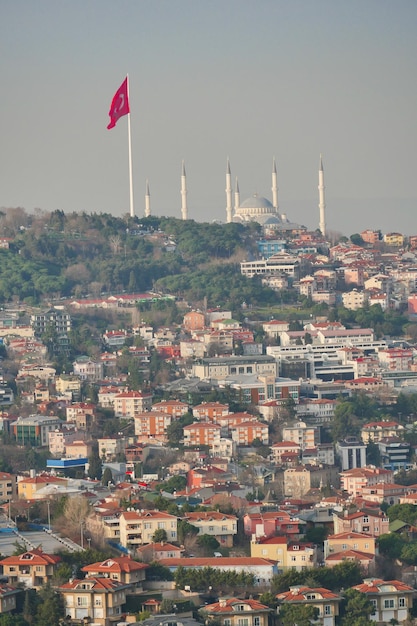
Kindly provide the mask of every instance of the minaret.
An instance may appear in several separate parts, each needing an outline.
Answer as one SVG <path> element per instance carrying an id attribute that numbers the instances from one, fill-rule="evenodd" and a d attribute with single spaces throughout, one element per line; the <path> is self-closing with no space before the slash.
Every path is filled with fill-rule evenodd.
<path id="1" fill-rule="evenodd" d="M 149 217 L 151 214 L 150 201 L 150 197 L 149 182 L 147 178 L 146 183 L 145 202 L 145 214 L 144 212 L 145 217 Z"/>
<path id="2" fill-rule="evenodd" d="M 235 185 L 235 206 L 234 208 L 235 214 L 238 209 L 239 209 L 240 205 L 240 193 L 239 188 L 238 179 L 236 176 Z"/>
<path id="3" fill-rule="evenodd" d="M 327 235 L 326 234 L 325 209 L 326 208 L 325 199 L 324 171 L 323 166 L 322 157 L 320 154 L 319 177 L 319 183 L 318 187 L 319 193 L 319 228 L 323 236 Z"/>
<path id="4" fill-rule="evenodd" d="M 226 190 L 225 188 L 226 196 L 226 220 L 228 224 L 233 221 L 232 195 L 231 176 L 230 163 L 228 157 L 227 161 L 226 176 Z"/>
<path id="5" fill-rule="evenodd" d="M 181 189 L 181 215 L 183 220 L 187 220 L 188 218 L 187 198 L 186 175 L 184 160 L 182 162 Z"/>
<path id="6" fill-rule="evenodd" d="M 273 206 L 276 210 L 278 213 L 278 193 L 277 178 L 277 174 L 275 158 L 273 159 L 272 178 L 272 202 Z"/>

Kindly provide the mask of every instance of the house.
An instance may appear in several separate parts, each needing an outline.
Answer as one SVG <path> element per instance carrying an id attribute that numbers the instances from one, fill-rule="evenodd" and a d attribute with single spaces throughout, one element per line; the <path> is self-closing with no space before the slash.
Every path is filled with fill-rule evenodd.
<path id="1" fill-rule="evenodd" d="M 258 538 L 267 538 L 278 534 L 287 536 L 287 538 L 296 537 L 301 533 L 299 517 L 293 517 L 289 512 L 282 510 L 257 513 L 246 513 L 243 518 L 244 530 L 246 536 Z"/>
<path id="2" fill-rule="evenodd" d="M 287 603 L 298 605 L 305 605 L 312 606 L 317 609 L 318 615 L 318 619 L 313 622 L 322 626 L 335 626 L 336 618 L 339 614 L 339 606 L 342 600 L 341 596 L 324 588 L 312 588 L 304 586 L 295 586 L 290 588 L 288 592 L 279 593 L 276 597 L 280 605 Z"/>
<path id="3" fill-rule="evenodd" d="M 153 561 L 158 561 L 167 558 L 181 558 L 184 551 L 183 549 L 170 543 L 164 542 L 154 542 L 138 547 L 136 551 L 137 556 L 142 562 L 149 563 Z"/>
<path id="4" fill-rule="evenodd" d="M 333 512 L 334 534 L 336 535 L 341 533 L 353 531 L 361 533 L 367 533 L 374 537 L 377 537 L 383 534 L 389 533 L 389 519 L 379 508 L 374 511 L 357 511 L 353 513 L 349 513 L 346 509 L 342 515 Z"/>
<path id="5" fill-rule="evenodd" d="M 301 451 L 301 447 L 299 443 L 296 443 L 292 441 L 284 441 L 275 443 L 271 447 L 271 453 L 272 459 L 275 463 L 279 465 L 283 463 L 283 457 L 289 454 L 294 454 L 298 461 L 299 460 Z"/>
<path id="6" fill-rule="evenodd" d="M 237 533 L 237 516 L 224 514 L 217 511 L 207 511 L 205 512 L 192 512 L 186 513 L 182 519 L 186 521 L 199 529 L 198 535 L 207 535 L 214 536 L 221 545 L 225 547 L 233 547 L 233 538 Z"/>
<path id="7" fill-rule="evenodd" d="M 0 583 L 0 615 L 7 613 L 14 612 L 16 608 L 16 596 L 23 591 L 19 588 L 15 588 L 10 585 L 6 583 Z"/>
<path id="8" fill-rule="evenodd" d="M 251 549 L 251 557 L 258 557 L 268 559 L 276 563 L 279 571 L 285 571 L 289 569 L 297 571 L 302 571 L 306 569 L 317 567 L 317 548 L 313 543 L 290 542 L 287 537 L 275 536 L 274 537 L 264 538 L 254 542 L 252 541 L 250 545 Z"/>
<path id="9" fill-rule="evenodd" d="M 45 553 L 39 548 L 14 556 L 10 556 L 0 560 L 0 564 L 3 569 L 3 574 L 11 585 L 22 583 L 27 587 L 39 589 L 43 587 L 46 583 L 50 582 L 55 573 L 56 567 L 61 560 L 59 556 Z"/>
<path id="10" fill-rule="evenodd" d="M 66 418 L 68 423 L 75 423 L 77 429 L 83 430 L 87 430 L 91 428 L 95 421 L 96 417 L 96 409 L 95 405 L 91 403 L 80 402 L 78 403 L 74 403 L 66 407 Z"/>
<path id="11" fill-rule="evenodd" d="M 355 468 L 340 472 L 341 488 L 354 497 L 363 497 L 363 488 L 372 487 L 381 483 L 392 483 L 394 474 L 392 470 L 377 468 L 370 466 L 359 468 Z"/>
<path id="12" fill-rule="evenodd" d="M 101 380 L 103 376 L 104 367 L 102 361 L 96 361 L 87 356 L 81 356 L 73 362 L 73 373 L 81 379 L 79 380 L 87 380 L 92 381 Z"/>
<path id="13" fill-rule="evenodd" d="M 324 554 L 325 558 L 330 554 L 348 550 L 357 550 L 369 554 L 377 555 L 376 538 L 369 534 L 352 531 L 349 532 L 343 532 L 338 534 L 330 535 L 328 537 L 324 542 Z"/>
<path id="14" fill-rule="evenodd" d="M 135 548 L 138 546 L 151 542 L 155 531 L 162 529 L 166 532 L 168 541 L 177 541 L 177 517 L 164 512 L 153 510 L 148 510 L 143 512 L 133 511 L 126 511 L 122 512 L 119 518 L 120 532 L 120 543 L 125 547 L 130 547 Z"/>
<path id="15" fill-rule="evenodd" d="M 215 620 L 222 626 L 245 626 L 250 624 L 253 626 L 268 626 L 268 617 L 271 612 L 270 607 L 264 605 L 257 600 L 251 598 L 243 600 L 236 598 L 220 598 L 218 602 L 204 606 L 204 614 L 211 620 Z"/>
<path id="16" fill-rule="evenodd" d="M 38 476 L 30 476 L 19 481 L 17 485 L 18 497 L 28 500 L 36 499 L 36 492 L 50 485 L 56 485 L 59 487 L 66 487 L 68 483 L 67 479 L 57 477 L 50 475 L 42 475 Z"/>
<path id="17" fill-rule="evenodd" d="M 413 603 L 413 599 L 417 592 L 411 587 L 397 580 L 389 580 L 385 581 L 375 578 L 364 579 L 362 584 L 354 586 L 353 589 L 357 590 L 365 594 L 373 605 L 375 610 L 374 614 L 370 616 L 370 619 L 378 623 L 401 623 L 406 621 L 409 616 L 409 611 L 412 607 Z"/>
<path id="18" fill-rule="evenodd" d="M 301 449 L 308 448 L 313 448 L 320 441 L 319 436 L 319 428 L 314 426 L 308 426 L 305 422 L 299 421 L 283 428 L 282 437 L 284 441 L 291 441 L 295 443 L 298 443 Z"/>
<path id="19" fill-rule="evenodd" d="M 64 599 L 65 609 L 65 614 L 70 616 L 71 620 L 77 620 L 77 623 L 85 623 L 92 622 L 98 626 L 110 626 L 121 619 L 122 612 L 122 608 L 126 601 L 126 593 L 131 587 L 126 584 L 110 578 L 100 577 L 77 579 L 72 579 L 58 588 Z"/>
<path id="20" fill-rule="evenodd" d="M 324 561 L 326 567 L 333 567 L 347 561 L 355 562 L 360 566 L 362 571 L 368 575 L 375 572 L 376 556 L 370 553 L 366 553 L 356 550 L 347 549 L 343 551 L 329 554 Z"/>
<path id="21" fill-rule="evenodd" d="M 17 480 L 16 476 L 6 472 L 0 472 L 0 500 L 4 501 L 5 500 L 9 500 L 13 499 L 16 495 L 16 488 Z"/>
<path id="22" fill-rule="evenodd" d="M 145 573 L 148 565 L 144 563 L 140 563 L 134 560 L 129 556 L 109 558 L 104 561 L 87 565 L 81 568 L 81 571 L 86 572 L 87 578 L 102 577 L 108 578 L 131 586 L 136 590 L 142 590 L 142 583 L 145 579 Z"/>
<path id="23" fill-rule="evenodd" d="M 371 441 L 376 442 L 388 437 L 400 437 L 404 432 L 404 426 L 395 421 L 385 420 L 387 421 L 377 421 L 364 424 L 361 431 L 361 435 L 362 441 L 366 444 Z"/>

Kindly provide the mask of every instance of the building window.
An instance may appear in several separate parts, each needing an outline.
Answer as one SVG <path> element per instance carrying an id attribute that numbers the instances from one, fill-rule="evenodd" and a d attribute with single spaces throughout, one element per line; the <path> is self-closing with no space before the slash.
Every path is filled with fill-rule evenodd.
<path id="1" fill-rule="evenodd" d="M 399 608 L 405 608 L 406 606 L 406 599 L 404 596 L 403 598 L 399 598 L 398 604 Z"/>
<path id="2" fill-rule="evenodd" d="M 88 598 L 85 596 L 78 596 L 77 599 L 77 606 L 82 607 L 84 607 L 88 605 Z"/>
<path id="3" fill-rule="evenodd" d="M 393 608 L 395 607 L 395 603 L 394 599 L 385 599 L 384 602 L 384 608 L 386 609 Z"/>
<path id="4" fill-rule="evenodd" d="M 331 610 L 331 605 L 325 605 L 324 610 L 324 614 L 327 615 L 331 615 L 332 611 Z"/>
<path id="5" fill-rule="evenodd" d="M 261 623 L 260 617 L 254 617 L 253 624 L 253 626 L 260 626 L 260 621 Z"/>

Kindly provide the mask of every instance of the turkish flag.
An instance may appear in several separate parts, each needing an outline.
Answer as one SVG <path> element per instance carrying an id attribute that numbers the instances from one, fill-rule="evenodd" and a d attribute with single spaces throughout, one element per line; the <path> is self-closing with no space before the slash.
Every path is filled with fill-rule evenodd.
<path id="1" fill-rule="evenodd" d="M 128 90 L 128 78 L 126 77 L 122 84 L 116 92 L 112 100 L 109 112 L 110 122 L 106 129 L 112 129 L 116 124 L 120 117 L 126 115 L 130 112 Z"/>

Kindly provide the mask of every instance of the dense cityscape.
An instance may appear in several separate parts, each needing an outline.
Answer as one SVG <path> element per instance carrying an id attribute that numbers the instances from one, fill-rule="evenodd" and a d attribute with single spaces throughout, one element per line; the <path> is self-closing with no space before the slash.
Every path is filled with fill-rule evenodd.
<path id="1" fill-rule="evenodd" d="M 414 624 L 417 595 L 417 462 L 417 236 L 369 229 L 349 236 L 325 232 L 324 195 L 319 204 L 320 229 L 312 231 L 285 218 L 273 202 L 257 196 L 230 209 L 231 224 L 205 223 L 169 218 L 52 213 L 5 209 L 0 217 L 1 459 L 0 625 L 109 624 L 252 626 Z"/>

